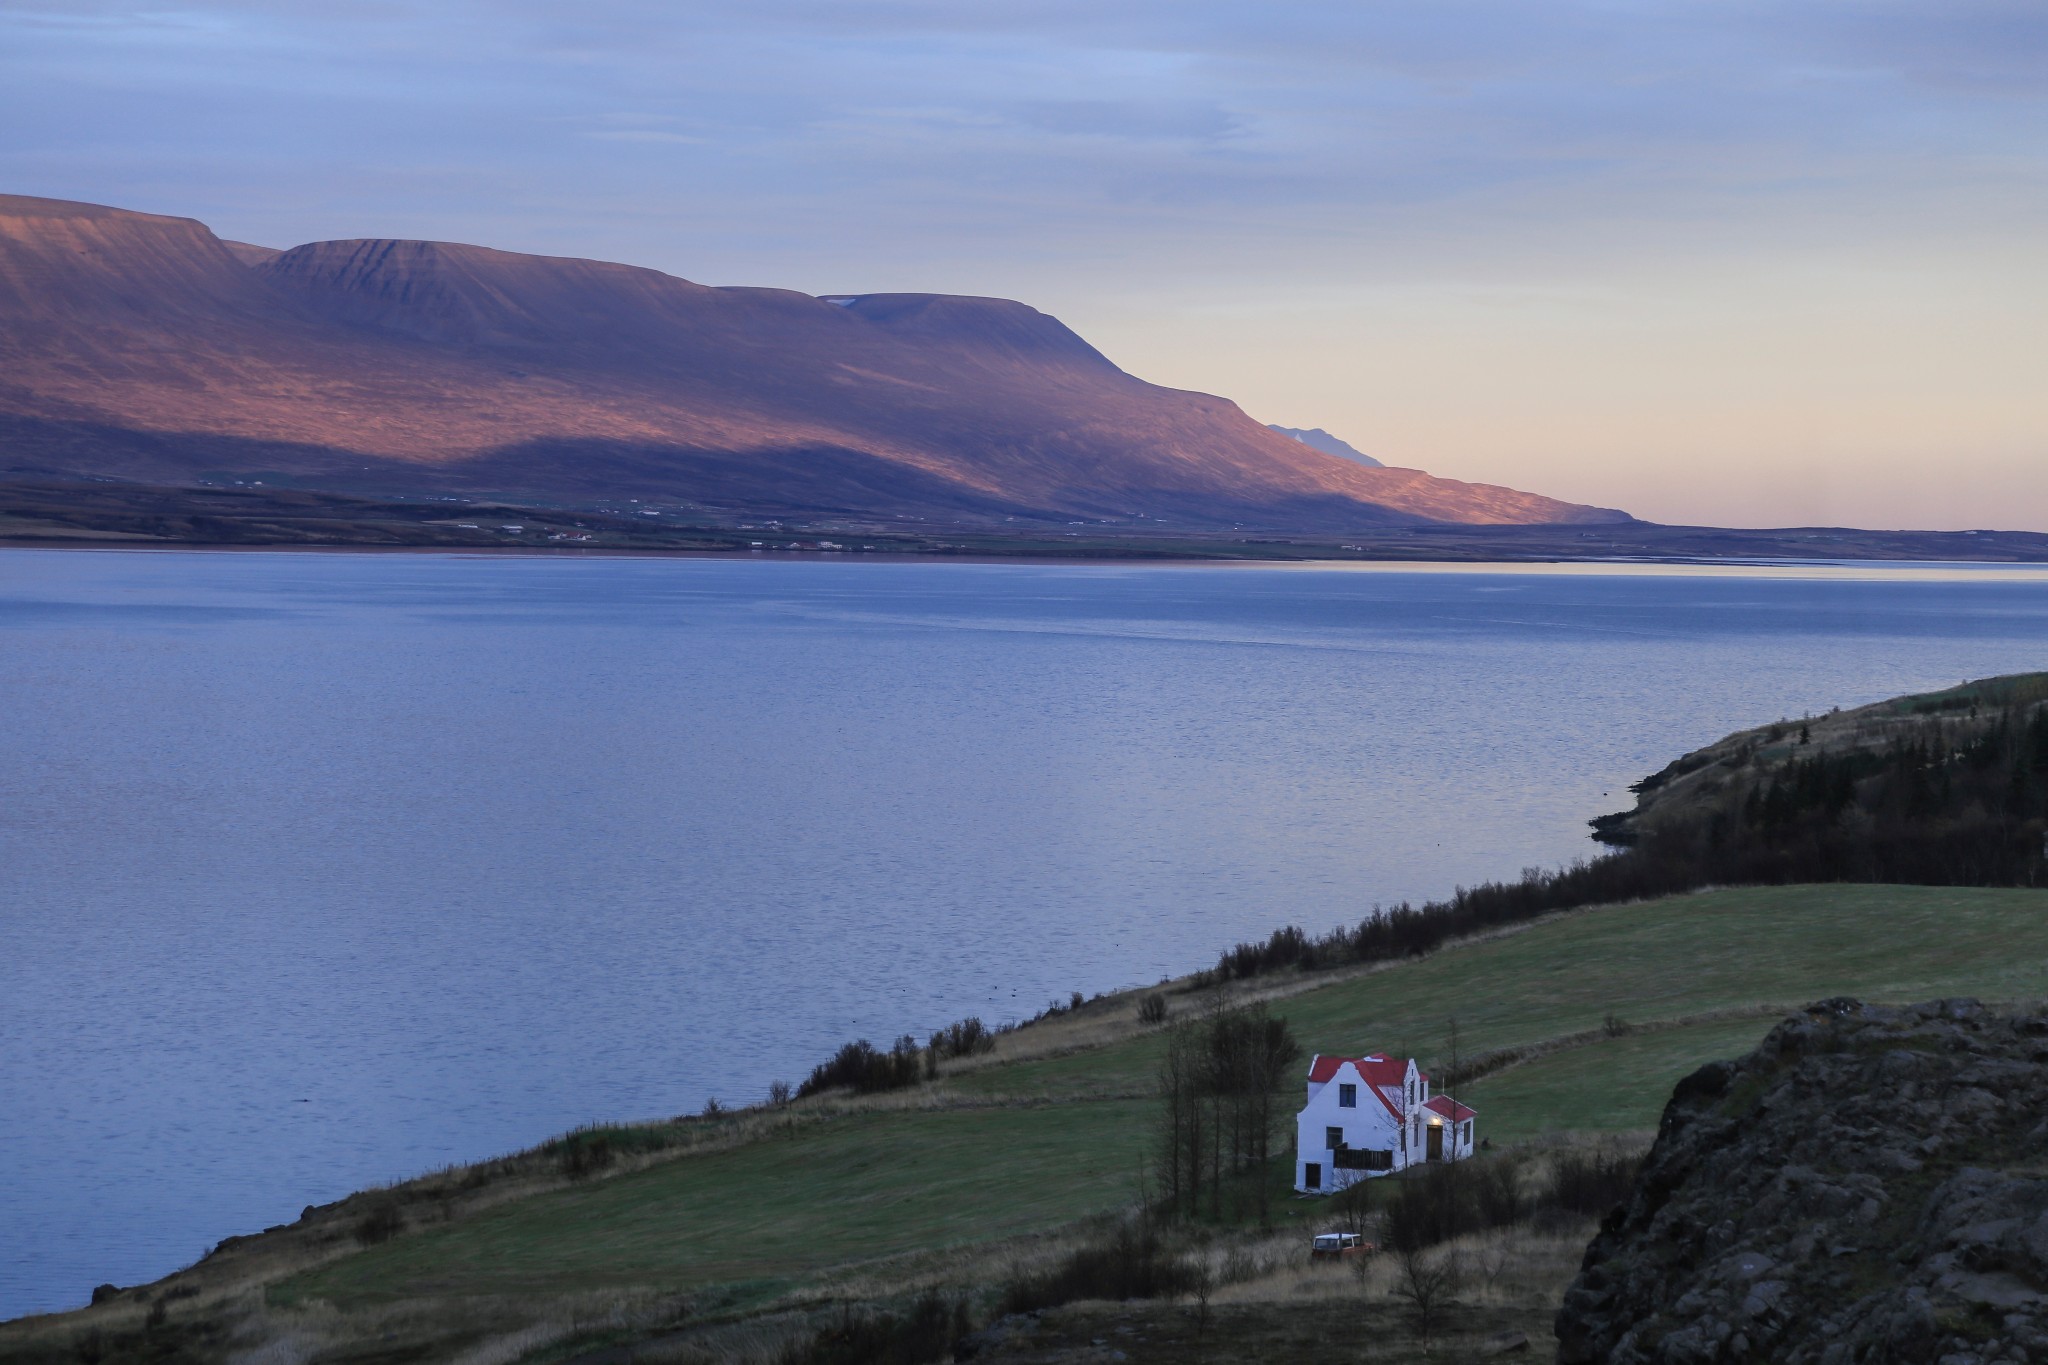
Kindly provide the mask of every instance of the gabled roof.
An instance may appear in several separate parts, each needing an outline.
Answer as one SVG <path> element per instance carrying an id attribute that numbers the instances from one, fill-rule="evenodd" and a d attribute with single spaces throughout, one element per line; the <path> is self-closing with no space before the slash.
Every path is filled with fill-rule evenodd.
<path id="1" fill-rule="evenodd" d="M 1397 1088 L 1405 1082 L 1407 1064 L 1391 1058 L 1381 1052 L 1356 1058 L 1318 1054 L 1312 1060 L 1308 1078 L 1311 1082 L 1320 1083 L 1329 1081 L 1344 1063 L 1352 1064 L 1368 1084 L 1376 1086 L 1391 1085 Z"/>
<path id="2" fill-rule="evenodd" d="M 1437 1095 L 1424 1102 L 1422 1107 L 1443 1117 L 1453 1123 L 1476 1117 L 1476 1111 L 1444 1095 Z"/>
<path id="3" fill-rule="evenodd" d="M 1376 1052 L 1360 1058 L 1317 1055 L 1312 1060 L 1308 1078 L 1311 1083 L 1325 1083 L 1334 1077 L 1343 1065 L 1351 1064 L 1365 1082 L 1367 1089 L 1397 1121 L 1401 1116 L 1400 1104 L 1390 1095 L 1396 1096 L 1400 1094 L 1406 1078 L 1407 1064 Z"/>

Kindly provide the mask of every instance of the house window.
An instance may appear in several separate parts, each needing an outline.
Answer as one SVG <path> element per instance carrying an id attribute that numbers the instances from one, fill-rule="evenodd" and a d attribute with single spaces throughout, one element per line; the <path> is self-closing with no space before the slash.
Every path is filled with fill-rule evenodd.
<path id="1" fill-rule="evenodd" d="M 1321 1188 L 1322 1169 L 1320 1163 L 1305 1163 L 1303 1184 L 1306 1189 L 1317 1189 Z"/>
<path id="2" fill-rule="evenodd" d="M 1339 1085 L 1339 1095 L 1338 1099 L 1339 1107 L 1350 1108 L 1356 1107 L 1356 1085 L 1347 1083 Z"/>
<path id="3" fill-rule="evenodd" d="M 1326 1148 L 1333 1150 L 1345 1147 L 1343 1128 L 1336 1126 L 1326 1127 Z"/>

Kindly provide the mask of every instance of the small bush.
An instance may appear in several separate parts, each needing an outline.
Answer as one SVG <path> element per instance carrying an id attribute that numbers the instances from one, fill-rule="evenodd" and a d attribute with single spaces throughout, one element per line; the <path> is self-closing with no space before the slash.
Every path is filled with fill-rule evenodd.
<path id="1" fill-rule="evenodd" d="M 778 1108 L 786 1105 L 792 1100 L 792 1087 L 785 1081 L 778 1080 L 772 1083 L 769 1088 L 769 1101 L 771 1105 Z"/>
<path id="2" fill-rule="evenodd" d="M 932 1034 L 928 1044 L 929 1051 L 938 1058 L 966 1057 L 986 1053 L 995 1048 L 995 1035 L 987 1029 L 979 1017 L 970 1017 L 954 1023 Z"/>
<path id="3" fill-rule="evenodd" d="M 1497 1158 L 1478 1164 L 1473 1174 L 1473 1193 L 1480 1221 L 1487 1227 L 1498 1228 L 1510 1226 L 1521 1221 L 1530 1211 L 1522 1186 L 1521 1169 L 1509 1159 Z"/>
<path id="4" fill-rule="evenodd" d="M 584 1127 L 542 1145 L 541 1153 L 554 1158 L 561 1172 L 572 1179 L 581 1179 L 610 1168 L 620 1156 L 664 1150 L 679 1141 L 676 1129 L 661 1125 Z M 707 1106 L 706 1115 L 724 1111 Z"/>
<path id="5" fill-rule="evenodd" d="M 1420 1176 L 1398 1180 L 1384 1207 L 1383 1224 L 1387 1246 L 1398 1252 L 1418 1252 L 1477 1229 L 1481 1221 L 1474 1197 L 1474 1182 L 1466 1179 L 1459 1163 L 1434 1163 L 1424 1167 Z"/>
<path id="6" fill-rule="evenodd" d="M 405 1223 L 396 1200 L 385 1200 L 376 1204 L 354 1227 L 353 1235 L 358 1244 L 368 1247 L 390 1240 L 404 1229 Z"/>
<path id="7" fill-rule="evenodd" d="M 923 1365 L 952 1356 L 955 1344 L 974 1330 L 965 1302 L 947 1301 L 932 1291 L 917 1301 L 906 1314 L 856 1312 L 850 1307 L 844 1311 L 841 1321 L 809 1338 L 791 1343 L 779 1354 L 776 1365 Z"/>
<path id="8" fill-rule="evenodd" d="M 844 1045 L 830 1061 L 818 1065 L 798 1089 L 798 1097 L 805 1097 L 833 1089 L 848 1089 L 860 1094 L 875 1093 L 916 1085 L 923 1073 L 921 1050 L 913 1037 L 905 1035 L 885 1054 L 864 1039 Z"/>
<path id="9" fill-rule="evenodd" d="M 1000 1311 L 1004 1314 L 1033 1312 L 1082 1299 L 1122 1300 L 1171 1296 L 1192 1288 L 1196 1279 L 1189 1265 L 1167 1247 L 1151 1227 L 1124 1223 L 1105 1241 L 1077 1248 L 1049 1270 L 1012 1281 L 1004 1290 Z"/>
<path id="10" fill-rule="evenodd" d="M 1141 1023 L 1149 1025 L 1163 1023 L 1168 1016 L 1168 1003 L 1164 994 L 1160 992 L 1153 992 L 1142 998 L 1138 1008 L 1138 1018 Z"/>
<path id="11" fill-rule="evenodd" d="M 1634 1159 L 1604 1150 L 1599 1152 L 1567 1151 L 1559 1154 L 1554 1164 L 1551 1202 L 1568 1212 L 1599 1217 L 1628 1198 L 1639 1162 Z"/>

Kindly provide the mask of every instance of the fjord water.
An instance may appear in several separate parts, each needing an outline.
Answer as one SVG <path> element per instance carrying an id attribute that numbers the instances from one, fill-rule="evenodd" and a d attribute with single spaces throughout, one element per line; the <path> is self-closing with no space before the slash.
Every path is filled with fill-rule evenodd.
<path id="1" fill-rule="evenodd" d="M 589 1120 L 665 1115 L 755 1098 L 857 1035 L 883 1042 L 969 1014 L 1009 1020 L 1062 998 L 1207 966 L 1227 944 L 1290 921 L 1321 929 L 1392 902 L 1591 853 L 1584 821 L 1628 802 L 1625 786 L 1684 750 L 1745 725 L 2048 663 L 2048 574 L 2023 570 L 1227 567 L 0 550 L 0 1288 L 0 1317 L 77 1305 L 97 1282 L 136 1283 L 361 1185 L 516 1148 Z"/>

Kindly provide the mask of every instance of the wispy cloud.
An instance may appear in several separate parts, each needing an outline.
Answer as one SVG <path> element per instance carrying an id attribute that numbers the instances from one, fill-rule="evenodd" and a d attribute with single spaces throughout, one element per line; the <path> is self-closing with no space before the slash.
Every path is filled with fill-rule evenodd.
<path id="1" fill-rule="evenodd" d="M 1373 302 L 1434 290 L 1450 317 L 1474 288 L 1518 301 L 1488 317 L 1548 318 L 1577 292 L 1652 288 L 1676 295 L 1736 260 L 1884 260 L 1899 278 L 1978 258 L 1979 336 L 2009 336 L 2004 313 L 2035 288 L 2020 245 L 2048 229 L 2048 9 L 2034 0 L 1409 0 L 975 0 L 581 0 L 62 0 L 0 0 L 0 178 L 16 189 L 197 215 L 240 237 L 283 243 L 324 235 L 415 234 L 634 260 L 698 278 L 815 288 L 928 287 L 1022 293 L 1074 315 L 1149 374 L 1249 395 L 1294 423 L 1331 426 L 1388 398 L 1360 387 L 1308 412 L 1307 364 L 1238 353 L 1245 330 L 1191 331 L 1183 300 L 1267 320 L 1275 358 L 1290 345 L 1279 300 L 1349 301 L 1352 333 L 1320 337 L 1360 374 L 1381 361 Z M 1484 442 L 1434 438 L 1404 458 L 1456 463 Z M 1505 476 L 1481 459 L 1462 472 Z"/>

